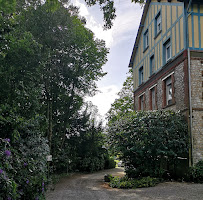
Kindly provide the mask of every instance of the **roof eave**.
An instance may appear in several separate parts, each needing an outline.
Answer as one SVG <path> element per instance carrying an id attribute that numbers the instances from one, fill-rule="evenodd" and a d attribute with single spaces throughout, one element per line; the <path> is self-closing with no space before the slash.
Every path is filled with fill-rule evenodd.
<path id="1" fill-rule="evenodd" d="M 135 41 L 133 48 L 133 51 L 131 55 L 130 62 L 128 67 L 132 67 L 134 58 L 137 50 L 138 45 L 141 35 L 142 31 L 144 27 L 144 22 L 146 17 L 150 2 L 151 2 L 151 0 L 147 0 L 147 1 L 144 8 L 140 24 L 138 30 L 138 31 Z"/>

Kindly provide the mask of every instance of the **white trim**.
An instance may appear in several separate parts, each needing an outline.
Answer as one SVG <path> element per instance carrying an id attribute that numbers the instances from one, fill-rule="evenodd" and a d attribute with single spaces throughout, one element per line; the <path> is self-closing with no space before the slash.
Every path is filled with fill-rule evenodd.
<path id="1" fill-rule="evenodd" d="M 144 92 L 138 96 L 138 98 L 144 95 L 146 93 Z"/>
<path id="2" fill-rule="evenodd" d="M 174 74 L 174 71 L 172 72 L 163 78 L 162 81 L 163 81 L 173 74 Z"/>
<path id="3" fill-rule="evenodd" d="M 156 84 L 155 84 L 148 89 L 150 90 L 156 86 L 158 85 Z"/>
<path id="4" fill-rule="evenodd" d="M 170 39 L 165 45 L 165 50 L 166 62 L 168 62 L 171 58 L 171 46 Z M 169 51 L 170 55 L 168 58 L 168 53 L 167 49 L 168 51 L 168 47 L 169 49 L 170 53 Z"/>

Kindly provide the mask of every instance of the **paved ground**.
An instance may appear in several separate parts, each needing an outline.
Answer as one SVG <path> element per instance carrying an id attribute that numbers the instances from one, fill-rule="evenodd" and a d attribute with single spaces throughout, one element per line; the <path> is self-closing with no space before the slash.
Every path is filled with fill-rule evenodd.
<path id="1" fill-rule="evenodd" d="M 70 177 L 63 178 L 55 187 L 55 191 L 49 191 L 46 196 L 46 200 L 203 200 L 203 184 L 182 183 L 174 182 L 168 182 L 159 184 L 155 187 L 124 190 L 125 189 L 114 189 L 109 187 L 107 183 L 104 183 L 103 178 L 105 174 L 109 173 L 113 175 L 121 176 L 125 175 L 122 168 L 115 168 L 117 169 L 106 170 L 99 172 L 91 174 L 76 174 Z"/>

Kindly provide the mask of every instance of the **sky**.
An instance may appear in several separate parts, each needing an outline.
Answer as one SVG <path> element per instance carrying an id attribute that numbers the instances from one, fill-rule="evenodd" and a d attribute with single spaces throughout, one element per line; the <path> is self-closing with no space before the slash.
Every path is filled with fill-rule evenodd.
<path id="1" fill-rule="evenodd" d="M 106 43 L 106 47 L 110 48 L 110 52 L 108 55 L 108 59 L 107 63 L 103 67 L 103 71 L 108 73 L 107 75 L 97 82 L 97 84 L 99 91 L 95 96 L 87 99 L 88 101 L 92 101 L 93 104 L 97 106 L 100 114 L 102 118 L 105 118 L 105 114 L 107 113 L 115 99 L 118 97 L 117 94 L 121 89 L 124 82 L 126 80 L 127 74 L 129 70 L 128 66 L 132 52 L 133 47 L 139 26 L 143 10 L 140 4 L 131 3 L 131 0 L 115 0 L 116 14 L 117 16 L 113 23 L 113 27 L 109 30 L 103 30 L 103 13 L 98 6 L 87 7 L 84 0 L 72 0 L 72 3 L 79 8 L 80 15 L 85 17 L 87 21 L 86 27 L 93 31 L 96 38 L 103 39 Z"/>

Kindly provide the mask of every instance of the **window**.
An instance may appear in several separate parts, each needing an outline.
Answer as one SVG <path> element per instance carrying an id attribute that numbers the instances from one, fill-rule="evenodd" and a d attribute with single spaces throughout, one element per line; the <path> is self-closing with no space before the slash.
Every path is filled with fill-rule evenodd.
<path id="1" fill-rule="evenodd" d="M 145 107 L 145 99 L 144 94 L 140 96 L 139 99 L 139 110 L 142 110 L 143 111 Z"/>
<path id="2" fill-rule="evenodd" d="M 162 20 L 161 17 L 161 13 L 160 12 L 156 15 L 155 20 L 155 36 L 157 36 L 161 31 L 161 24 Z"/>
<path id="3" fill-rule="evenodd" d="M 144 50 L 146 50 L 148 48 L 149 44 L 149 36 L 148 29 L 147 29 L 144 34 Z"/>
<path id="4" fill-rule="evenodd" d="M 164 108 L 166 106 L 173 104 L 175 104 L 175 89 L 174 85 L 175 81 L 174 76 L 174 72 L 171 72 L 169 75 L 162 79 L 163 82 L 162 83 L 163 94 L 162 99 L 163 97 L 162 107 Z"/>
<path id="5" fill-rule="evenodd" d="M 169 79 L 168 77 L 165 81 L 166 88 L 165 92 L 167 93 L 165 94 L 166 98 L 166 105 L 168 105 L 172 104 L 172 81 L 170 76 Z"/>
<path id="6" fill-rule="evenodd" d="M 150 75 L 152 75 L 155 71 L 155 66 L 154 55 L 150 57 Z"/>
<path id="7" fill-rule="evenodd" d="M 151 89 L 150 90 L 150 105 L 151 103 L 150 108 L 152 110 L 156 110 L 157 109 L 156 100 L 156 86 Z"/>
<path id="8" fill-rule="evenodd" d="M 139 84 L 142 84 L 144 80 L 144 76 L 143 67 L 144 66 L 140 67 L 139 72 Z"/>
<path id="9" fill-rule="evenodd" d="M 163 54 L 164 58 L 164 63 L 166 63 L 170 60 L 171 56 L 171 44 L 170 40 L 171 39 L 167 40 L 168 41 L 164 43 L 164 44 L 163 52 L 164 50 Z"/>

